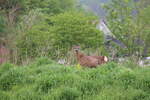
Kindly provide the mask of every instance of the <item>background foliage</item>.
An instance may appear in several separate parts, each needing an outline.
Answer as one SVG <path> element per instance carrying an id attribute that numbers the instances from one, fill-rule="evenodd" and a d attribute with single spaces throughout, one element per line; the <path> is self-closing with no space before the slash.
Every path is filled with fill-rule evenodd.
<path id="1" fill-rule="evenodd" d="M 67 53 L 69 49 L 71 49 L 73 45 L 80 45 L 84 47 L 91 47 L 95 48 L 100 46 L 101 45 L 102 46 L 103 41 L 103 37 L 102 33 L 98 31 L 95 27 L 95 25 L 90 25 L 92 24 L 88 23 L 96 18 L 92 16 L 87 16 L 84 14 L 77 12 L 65 12 L 67 13 L 63 13 L 50 17 L 52 16 L 44 16 L 43 18 L 44 20 L 32 26 L 33 27 L 29 30 L 17 40 L 17 47 L 19 50 L 21 54 L 20 55 L 24 56 L 26 55 L 30 57 L 34 57 L 47 55 L 48 56 L 55 57 L 63 55 L 63 56 Z M 57 52 L 61 52 L 61 54 L 57 55 Z"/>
<path id="2" fill-rule="evenodd" d="M 123 54 L 134 55 L 132 54 L 139 56 L 146 56 L 148 55 L 150 51 L 149 50 L 148 45 L 146 45 L 149 40 L 145 37 L 148 37 L 150 33 L 148 28 L 145 27 L 148 26 L 149 26 L 149 21 L 147 21 L 148 16 L 150 16 L 149 11 L 147 10 L 145 10 L 149 8 L 149 6 L 142 8 L 140 8 L 141 2 L 144 2 L 144 0 L 140 2 L 134 2 L 134 0 L 121 0 L 123 1 L 116 0 L 112 0 L 112 2 L 105 6 L 103 7 L 108 11 L 107 18 L 108 21 L 110 23 L 108 24 L 110 28 L 115 35 L 119 40 L 123 41 L 127 47 L 127 49 L 126 51 L 119 49 L 118 54 Z"/>
<path id="3" fill-rule="evenodd" d="M 72 45 L 81 45 L 81 47 L 89 52 L 90 51 L 96 54 L 107 55 L 111 55 L 114 53 L 115 56 L 118 57 L 126 55 L 131 56 L 135 55 L 139 57 L 144 57 L 150 55 L 150 48 L 149 44 L 150 40 L 149 35 L 150 35 L 149 22 L 149 16 L 150 18 L 149 10 L 150 6 L 149 5 L 149 1 L 145 0 L 136 1 L 134 0 L 113 0 L 104 5 L 104 9 L 106 10 L 108 25 L 117 38 L 123 42 L 127 47 L 127 49 L 123 49 L 119 47 L 112 43 L 112 48 L 106 51 L 103 41 L 103 37 L 102 33 L 96 29 L 96 25 L 91 24 L 93 20 L 97 20 L 98 16 L 93 15 L 93 13 L 88 13 L 82 9 L 78 1 L 72 0 L 1 0 L 0 3 L 0 41 L 5 43 L 12 53 L 10 59 L 14 63 L 21 62 L 27 59 L 33 59 L 40 56 L 48 56 L 53 59 L 57 59 L 65 57 L 70 52 Z M 81 0 L 82 4 L 84 3 L 90 3 L 83 0 Z M 92 2 L 100 3 L 97 0 Z"/>
<path id="4" fill-rule="evenodd" d="M 92 24 L 94 20 L 99 20 L 98 17 L 83 10 L 76 0 L 0 0 L 0 46 L 5 43 L 4 47 L 10 51 L 9 59 L 11 63 L 18 64 L 18 66 L 8 63 L 0 65 L 0 100 L 94 100 L 146 100 L 150 100 L 150 67 L 140 68 L 136 61 L 136 58 L 147 56 L 150 56 L 150 20 L 149 22 L 150 14 L 150 0 L 133 0 L 118 0 L 112 0 L 109 4 L 104 6 L 106 10 L 108 25 L 117 38 L 127 45 L 127 49 L 120 48 L 112 43 L 112 47 L 111 50 L 106 50 L 103 41 L 103 33 L 96 29 L 96 25 Z M 71 49 L 73 45 L 80 45 L 86 54 L 87 55 L 91 54 L 100 55 L 106 55 L 111 58 L 108 54 L 113 54 L 115 51 L 115 56 L 120 56 L 125 55 L 132 56 L 131 58 L 120 63 L 116 63 L 109 61 L 109 63 L 105 64 L 100 67 L 92 69 L 85 68 L 77 69 L 78 66 L 74 65 L 72 58 L 75 59 Z M 65 65 L 60 65 L 55 61 L 59 59 L 65 59 L 68 63 Z M 101 0 L 92 0 L 97 3 Z M 36 58 L 42 56 L 42 58 L 36 59 Z M 43 56 L 47 56 L 48 58 L 43 58 Z"/>

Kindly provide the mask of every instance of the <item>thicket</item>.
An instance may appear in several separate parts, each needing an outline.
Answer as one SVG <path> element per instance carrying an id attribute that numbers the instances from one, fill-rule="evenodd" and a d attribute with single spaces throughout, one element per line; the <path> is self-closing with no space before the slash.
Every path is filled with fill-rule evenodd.
<path id="1" fill-rule="evenodd" d="M 14 63 L 23 63 L 27 59 L 33 59 L 40 56 L 47 56 L 53 59 L 68 58 L 70 55 L 72 45 L 81 45 L 82 49 L 88 50 L 93 53 L 108 55 L 116 51 L 116 56 L 129 55 L 135 55 L 139 57 L 144 56 L 150 56 L 150 48 L 149 41 L 150 43 L 149 16 L 150 16 L 149 12 L 149 1 L 145 0 L 141 0 L 137 2 L 132 2 L 135 0 L 112 0 L 108 5 L 103 8 L 106 8 L 108 25 L 113 34 L 127 46 L 127 49 L 120 48 L 113 44 L 113 48 L 106 50 L 104 44 L 102 32 L 101 32 L 96 29 L 96 25 L 91 24 L 93 20 L 98 20 L 98 17 L 88 13 L 88 14 L 83 11 L 80 7 L 77 1 L 73 0 L 1 0 L 0 3 L 0 45 L 3 44 L 11 51 L 10 61 Z"/>
<path id="2" fill-rule="evenodd" d="M 86 68 L 79 69 L 78 70 L 76 66 L 66 66 L 60 65 L 53 61 L 46 58 L 40 58 L 35 61 L 31 64 L 24 66 L 16 66 L 8 63 L 0 66 L 0 100 L 56 100 L 109 100 L 149 100 L 150 98 L 150 71 L 149 67 L 145 68 L 140 68 L 135 66 L 129 65 L 122 65 L 111 62 L 107 64 L 92 69 Z"/>
<path id="3" fill-rule="evenodd" d="M 91 47 L 96 48 L 101 46 L 102 48 L 103 46 L 103 34 L 96 29 L 95 26 L 96 25 L 90 25 L 90 23 L 88 23 L 96 18 L 92 16 L 86 16 L 85 14 L 78 12 L 67 12 L 53 16 L 45 16 L 43 17 L 43 21 L 41 21 L 30 28 L 25 34 L 20 36 L 16 43 L 17 43 L 17 47 L 22 58 L 24 56 L 32 57 L 45 56 L 49 56 L 52 58 L 56 58 L 66 55 L 71 49 L 73 45 L 80 45 L 84 47 Z M 61 52 L 60 53 L 60 54 L 57 53 Z"/>

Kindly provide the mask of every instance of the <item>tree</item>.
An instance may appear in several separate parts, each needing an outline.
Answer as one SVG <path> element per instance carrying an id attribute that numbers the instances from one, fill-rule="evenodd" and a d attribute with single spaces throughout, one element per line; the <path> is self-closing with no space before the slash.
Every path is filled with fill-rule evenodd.
<path id="1" fill-rule="evenodd" d="M 150 10 L 150 5 L 145 7 L 141 9 L 140 8 L 138 19 L 140 23 L 141 29 L 141 37 L 144 41 L 145 45 L 144 43 L 144 49 L 142 54 L 143 56 L 147 56 L 150 55 L 150 43 L 149 45 L 150 41 L 150 27 L 149 29 L 150 25 L 150 19 L 149 21 L 150 16 L 150 12 L 149 8 Z"/>
<path id="2" fill-rule="evenodd" d="M 144 48 L 144 45 L 146 42 L 143 37 L 147 36 L 146 32 L 142 33 L 143 28 L 141 27 L 143 26 L 141 21 L 138 19 L 139 15 L 139 10 L 141 10 L 137 7 L 139 6 L 138 3 L 140 2 L 135 2 L 132 0 L 121 0 L 123 1 L 117 0 L 112 0 L 112 1 L 109 5 L 105 7 L 108 12 L 107 19 L 109 23 L 109 26 L 112 31 L 116 36 L 119 40 L 123 41 L 127 46 L 127 51 L 126 51 L 119 49 L 118 48 L 119 52 L 117 52 L 121 55 L 125 53 L 125 54 L 132 55 L 136 55 L 141 56 Z M 144 16 L 146 16 L 145 14 Z"/>
<path id="3" fill-rule="evenodd" d="M 27 5 L 28 3 L 28 8 L 31 9 L 38 9 L 36 8 L 41 9 L 41 11 L 47 14 L 53 15 L 63 12 L 67 10 L 73 9 L 75 6 L 76 5 L 75 0 L 28 0 Z"/>
<path id="4" fill-rule="evenodd" d="M 11 25 L 15 22 L 13 21 L 16 21 L 18 14 L 19 11 L 25 7 L 25 1 L 27 0 L 2 0 L 0 3 L 1 10 L 0 8 L 0 10 L 5 12 L 6 15 L 4 16 L 7 16 L 9 25 Z"/>
<path id="5" fill-rule="evenodd" d="M 87 16 L 81 13 L 77 12 L 66 12 L 61 14 L 50 17 L 49 16 L 45 17 L 45 21 L 43 22 L 38 23 L 38 24 L 33 26 L 28 32 L 18 40 L 17 46 L 22 56 L 23 55 L 28 55 L 34 57 L 44 55 L 50 56 L 53 58 L 57 58 L 57 56 L 58 56 L 65 55 L 68 51 L 73 45 L 79 45 L 83 46 L 96 48 L 97 47 L 102 47 L 103 45 L 103 37 L 101 33 L 97 30 L 95 26 L 90 24 L 89 21 L 90 21 L 96 18 L 95 17 Z M 59 55 L 58 54 L 58 52 L 60 52 Z"/>

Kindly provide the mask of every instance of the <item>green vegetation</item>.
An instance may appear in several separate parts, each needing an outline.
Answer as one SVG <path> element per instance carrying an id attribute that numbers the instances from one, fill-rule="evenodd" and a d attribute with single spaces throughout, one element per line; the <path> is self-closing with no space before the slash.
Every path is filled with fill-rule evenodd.
<path id="1" fill-rule="evenodd" d="M 136 2 L 133 0 L 121 0 L 123 1 L 117 0 L 112 0 L 109 4 L 104 6 L 108 12 L 107 18 L 109 23 L 109 26 L 112 31 L 119 40 L 123 41 L 127 47 L 127 50 L 123 50 L 120 48 L 118 48 L 119 52 L 118 53 L 117 51 L 118 55 L 123 54 L 135 55 L 140 56 L 148 56 L 150 51 L 150 50 L 147 43 L 149 40 L 146 38 L 149 37 L 150 31 L 147 27 L 149 27 L 150 24 L 147 18 L 150 17 L 150 11 L 146 10 L 150 7 L 150 5 L 148 5 L 144 7 L 142 7 L 144 2 L 146 2 L 146 0 L 140 0 L 140 2 Z"/>
<path id="2" fill-rule="evenodd" d="M 140 0 L 137 2 L 133 2 L 133 0 L 113 0 L 107 5 L 103 5 L 107 13 L 108 26 L 119 40 L 121 40 L 127 47 L 127 49 L 120 48 L 113 44 L 109 53 L 105 47 L 102 32 L 96 29 L 96 25 L 91 24 L 98 20 L 98 16 L 96 16 L 83 10 L 77 0 L 0 0 L 0 49 L 4 48 L 0 51 L 0 64 L 5 60 L 1 54 L 6 53 L 5 51 L 11 51 L 6 55 L 10 63 L 1 64 L 0 67 L 0 100 L 150 100 L 150 67 L 140 68 L 136 61 L 138 61 L 140 57 L 150 56 L 150 14 L 150 4 L 149 0 Z M 131 59 L 119 64 L 111 61 L 108 63 L 93 69 L 85 68 L 79 68 L 74 64 L 75 58 L 71 50 L 73 45 L 80 45 L 87 55 L 91 53 L 97 55 L 106 55 L 111 58 L 110 54 L 114 58 L 119 56 L 128 55 Z M 55 62 L 55 60 L 66 60 L 66 63 L 71 65 L 60 65 Z M 47 58 L 43 58 L 35 59 L 39 57 L 49 57 Z M 96 3 L 99 0 L 95 0 Z"/>
<path id="3" fill-rule="evenodd" d="M 36 57 L 45 56 L 55 60 L 62 58 L 68 59 L 68 55 L 70 55 L 71 47 L 74 45 L 79 45 L 85 50 L 89 49 L 88 52 L 105 55 L 123 56 L 124 55 L 135 56 L 140 57 L 149 56 L 150 54 L 149 41 L 150 43 L 149 32 L 150 32 L 149 27 L 150 23 L 149 22 L 150 13 L 149 8 L 149 2 L 146 0 L 141 0 L 135 3 L 134 0 L 112 0 L 106 5 L 104 5 L 104 9 L 108 12 L 106 17 L 108 22 L 108 26 L 119 40 L 121 40 L 127 47 L 127 49 L 120 48 L 113 44 L 110 44 L 114 47 L 110 50 L 106 50 L 104 43 L 103 36 L 102 32 L 96 29 L 96 25 L 92 24 L 94 20 L 99 20 L 97 15 L 96 17 L 93 13 L 88 13 L 82 9 L 78 1 L 74 0 L 1 0 L 0 3 L 0 45 L 4 44 L 11 52 L 10 60 L 12 63 L 19 64 L 26 62 L 26 60 L 35 59 Z M 80 1 L 83 3 L 91 3 L 92 5 L 91 1 L 87 2 L 83 0 Z M 92 1 L 93 2 L 97 2 L 98 0 Z M 136 13 L 132 13 L 135 11 Z"/>
<path id="4" fill-rule="evenodd" d="M 88 68 L 77 69 L 76 66 L 66 66 L 60 65 L 51 60 L 50 60 L 46 58 L 41 58 L 36 60 L 36 61 L 29 65 L 23 66 L 17 66 L 10 64 L 3 64 L 0 68 L 0 100 L 94 100 L 149 100 L 150 98 L 150 69 L 148 68 L 139 68 L 135 66 L 132 69 L 122 65 L 111 62 L 107 64 L 100 66 L 97 68 L 90 69 Z"/>
<path id="5" fill-rule="evenodd" d="M 25 56 L 32 57 L 42 56 L 46 55 L 51 57 L 52 58 L 59 58 L 56 56 L 59 56 L 67 54 L 68 50 L 74 45 L 79 45 L 79 44 L 85 47 L 86 46 L 95 47 L 99 46 L 103 47 L 102 42 L 103 44 L 103 37 L 102 33 L 97 30 L 95 26 L 96 25 L 90 25 L 89 21 L 91 21 L 95 19 L 95 17 L 93 16 L 86 16 L 85 14 L 78 12 L 64 12 L 66 13 L 59 14 L 51 17 L 47 16 L 44 18 L 43 16 L 43 21 L 41 21 L 35 25 L 28 31 L 23 35 L 20 36 L 17 40 L 17 47 L 21 56 L 21 58 Z M 58 55 L 57 52 L 61 52 L 62 53 Z"/>

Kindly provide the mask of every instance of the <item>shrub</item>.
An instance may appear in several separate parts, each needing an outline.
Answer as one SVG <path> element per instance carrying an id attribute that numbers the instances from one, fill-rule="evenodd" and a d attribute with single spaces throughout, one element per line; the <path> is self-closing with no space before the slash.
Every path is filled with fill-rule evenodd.
<path id="1" fill-rule="evenodd" d="M 10 97 L 6 92 L 0 91 L 0 100 L 11 100 Z"/>
<path id="2" fill-rule="evenodd" d="M 15 65 L 7 63 L 6 63 L 2 65 L 0 65 L 0 76 L 4 74 L 2 73 L 5 73 L 14 67 Z"/>
<path id="3" fill-rule="evenodd" d="M 23 36 L 18 39 L 17 44 L 18 49 L 21 57 L 34 57 L 45 56 L 49 56 L 52 58 L 64 57 L 69 50 L 73 45 L 77 45 L 79 44 L 82 46 L 89 46 L 94 48 L 99 47 L 103 47 L 102 43 L 103 39 L 103 37 L 101 33 L 96 29 L 95 25 L 91 25 L 89 22 L 96 18 L 92 16 L 87 16 L 81 13 L 77 12 L 68 12 L 60 14 L 51 17 L 47 16 L 45 17 L 45 21 L 40 22 L 40 23 L 35 25 Z"/>
<path id="4" fill-rule="evenodd" d="M 24 88 L 19 90 L 20 91 L 15 92 L 15 95 L 13 99 L 16 100 L 41 100 L 41 96 L 34 91 L 33 91 L 32 87 L 28 86 L 30 87 L 25 86 Z"/>
<path id="5" fill-rule="evenodd" d="M 76 99 L 80 96 L 81 92 L 74 88 L 64 87 L 66 88 L 62 88 L 60 89 L 60 93 L 57 97 L 59 98 L 56 100 L 78 100 Z"/>
<path id="6" fill-rule="evenodd" d="M 44 57 L 39 57 L 41 58 L 37 58 L 35 62 L 32 64 L 35 64 L 35 66 L 39 66 L 51 64 L 56 64 L 56 62 L 52 60 L 48 59 L 50 58 Z"/>
<path id="7" fill-rule="evenodd" d="M 3 74 L 2 76 L 1 74 L 0 81 L 0 89 L 4 90 L 8 90 L 12 89 L 13 86 L 19 84 L 24 83 L 22 82 L 26 82 L 24 80 L 26 79 L 24 73 L 24 71 L 23 70 L 19 70 L 17 69 L 16 71 L 15 67 L 13 70 L 13 68 Z"/>
<path id="8" fill-rule="evenodd" d="M 44 13 L 51 15 L 53 15 L 64 12 L 65 11 L 67 11 L 74 8 L 75 6 L 75 0 L 43 0 L 41 3 L 41 0 L 28 0 L 27 3 L 28 3 L 28 7 L 31 9 L 37 9 L 38 8 L 39 9 Z"/>

